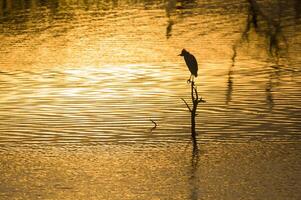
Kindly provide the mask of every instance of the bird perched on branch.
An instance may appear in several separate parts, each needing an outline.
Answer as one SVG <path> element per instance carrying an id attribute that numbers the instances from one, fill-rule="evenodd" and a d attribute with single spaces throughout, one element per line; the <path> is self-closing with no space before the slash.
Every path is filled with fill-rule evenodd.
<path id="1" fill-rule="evenodd" d="M 188 83 L 194 81 L 194 77 L 193 79 L 192 76 L 195 77 L 196 77 L 199 75 L 197 74 L 198 70 L 198 64 L 196 58 L 194 56 L 184 49 L 183 49 L 181 53 L 181 54 L 177 55 L 179 56 L 183 56 L 185 61 L 188 68 L 191 73 L 190 77 L 187 81 Z"/>

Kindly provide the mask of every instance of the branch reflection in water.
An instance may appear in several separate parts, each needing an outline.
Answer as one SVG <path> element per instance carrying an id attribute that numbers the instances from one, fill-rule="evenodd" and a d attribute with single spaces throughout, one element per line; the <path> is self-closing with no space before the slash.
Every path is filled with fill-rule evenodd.
<path id="1" fill-rule="evenodd" d="M 232 63 L 228 70 L 227 88 L 226 95 L 226 105 L 227 105 L 231 102 L 232 98 L 233 86 L 233 75 L 234 69 L 233 69 L 235 65 L 237 54 L 236 47 L 237 49 L 236 45 L 232 45 L 233 55 L 231 59 L 232 61 Z"/>
<path id="2" fill-rule="evenodd" d="M 260 3 L 256 0 L 246 0 L 249 6 L 248 11 L 245 28 L 242 32 L 241 37 L 232 47 L 233 53 L 231 58 L 232 64 L 229 68 L 228 72 L 227 89 L 225 99 L 227 106 L 231 100 L 233 89 L 233 68 L 235 67 L 238 54 L 238 47 L 242 46 L 244 42 L 251 43 L 252 35 L 253 33 L 260 37 L 264 37 L 266 47 L 268 56 L 273 60 L 274 65 L 270 66 L 277 75 L 280 70 L 285 67 L 285 63 L 290 61 L 282 58 L 288 58 L 288 50 L 289 46 L 286 38 L 282 31 L 283 27 L 281 23 L 282 21 L 282 10 L 280 9 L 282 5 L 282 1 L 278 1 L 272 6 L 276 8 L 269 12 L 266 12 Z M 269 111 L 272 111 L 274 104 L 272 90 L 275 84 L 272 83 L 273 75 L 270 75 L 265 89 L 266 95 L 266 102 L 268 106 Z M 298 10 L 301 4 L 299 2 L 295 2 L 295 10 Z M 294 69 L 284 69 L 282 70 L 295 71 Z M 296 12 L 296 18 L 298 18 L 298 12 Z"/>
<path id="3" fill-rule="evenodd" d="M 200 157 L 200 153 L 196 137 L 193 137 L 191 138 L 192 142 L 192 147 L 191 166 L 191 172 L 190 181 L 189 179 L 191 189 L 190 198 L 192 200 L 197 200 L 200 195 L 199 188 L 199 175 L 198 170 Z"/>
<path id="4" fill-rule="evenodd" d="M 247 0 L 249 7 L 246 25 L 246 27 L 242 34 L 242 40 L 245 41 L 250 42 L 250 35 L 253 26 L 255 34 L 262 35 L 266 38 L 266 43 L 268 52 L 271 57 L 275 59 L 276 65 L 279 65 L 279 58 L 281 57 L 281 53 L 287 54 L 288 46 L 287 40 L 282 31 L 282 24 L 281 26 L 282 17 L 281 2 L 279 1 L 275 4 L 276 8 L 275 7 L 276 12 L 272 11 L 268 13 L 263 10 L 260 5 L 256 0 Z M 273 15 L 277 14 L 277 16 Z"/>
<path id="5" fill-rule="evenodd" d="M 300 10 L 301 12 L 301 1 L 299 0 L 295 0 L 295 7 L 294 5 L 295 11 L 295 13 L 296 17 L 295 15 L 296 21 L 299 19 L 300 19 L 301 14 Z"/>

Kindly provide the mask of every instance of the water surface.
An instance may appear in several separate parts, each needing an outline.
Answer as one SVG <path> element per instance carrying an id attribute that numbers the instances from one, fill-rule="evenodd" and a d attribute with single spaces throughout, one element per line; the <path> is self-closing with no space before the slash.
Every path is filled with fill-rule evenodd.
<path id="1" fill-rule="evenodd" d="M 300 199 L 300 166 L 301 108 L 301 31 L 300 4 L 297 0 L 281 1 L 232 0 L 225 2 L 201 1 L 74 1 L 60 0 L 48 2 L 35 0 L 23 1 L 1 0 L 0 5 L 0 120 L 1 175 L 0 197 L 4 199 L 63 199 L 78 198 L 89 199 L 90 195 L 97 199 Z M 199 62 L 198 91 L 207 102 L 199 106 L 197 120 L 198 141 L 200 152 L 196 158 L 192 151 L 190 141 L 190 116 L 181 98 L 189 99 L 188 71 L 182 58 L 178 56 L 183 47 L 195 55 Z M 153 130 L 152 119 L 159 125 Z"/>

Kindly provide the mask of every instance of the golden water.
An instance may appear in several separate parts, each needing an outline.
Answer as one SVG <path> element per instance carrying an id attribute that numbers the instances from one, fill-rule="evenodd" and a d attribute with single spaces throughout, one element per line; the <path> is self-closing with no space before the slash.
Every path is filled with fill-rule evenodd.
<path id="1" fill-rule="evenodd" d="M 0 0 L 0 167 L 0 199 L 228 199 L 300 199 L 300 170 L 301 102 L 301 31 L 300 3 L 296 0 L 282 1 L 254 1 L 233 0 L 224 2 L 202 1 L 80 1 L 58 0 L 49 2 L 36 0 L 26 1 Z M 189 99 L 189 85 L 185 82 L 190 76 L 182 57 L 177 56 L 184 47 L 196 56 L 199 64 L 198 91 L 207 102 L 198 107 L 197 128 L 200 152 L 197 165 L 191 165 L 191 161 L 195 161 L 190 149 L 190 116 L 181 98 Z M 257 14 L 257 28 L 252 19 L 254 9 Z M 151 119 L 159 125 L 153 131 Z"/>

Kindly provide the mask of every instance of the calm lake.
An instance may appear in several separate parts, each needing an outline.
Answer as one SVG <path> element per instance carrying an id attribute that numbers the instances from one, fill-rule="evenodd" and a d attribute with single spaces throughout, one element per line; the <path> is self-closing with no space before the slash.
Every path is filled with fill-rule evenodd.
<path id="1" fill-rule="evenodd" d="M 201 0 L 64 0 L 0 0 L 0 199 L 194 199 L 267 199 L 301 200 L 301 0 L 231 0 L 223 1 Z M 196 83 L 199 94 L 206 102 L 199 105 L 196 120 L 198 151 L 193 148 L 190 133 L 190 114 L 181 98 L 185 98 L 190 105 L 190 87 L 187 83 L 190 74 L 182 57 L 178 56 L 184 47 L 198 59 L 199 69 Z M 158 125 L 155 129 L 153 121 Z"/>

